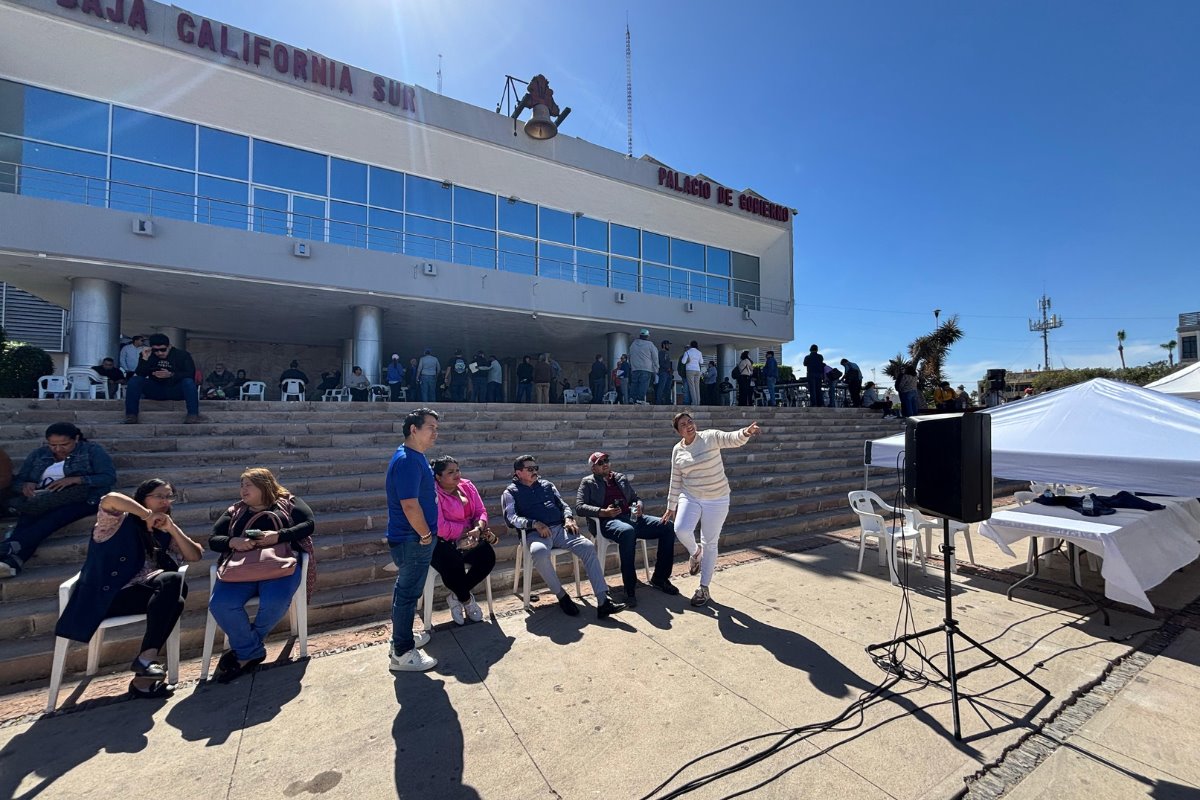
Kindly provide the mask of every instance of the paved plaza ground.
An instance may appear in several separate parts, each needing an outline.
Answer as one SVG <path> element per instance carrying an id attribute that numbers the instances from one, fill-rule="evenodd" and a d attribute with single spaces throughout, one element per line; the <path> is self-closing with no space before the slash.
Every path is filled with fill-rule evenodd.
<path id="1" fill-rule="evenodd" d="M 126 676 L 96 680 L 72 693 L 80 708 L 39 719 L 44 693 L 11 694 L 0 702 L 0 798 L 146 797 L 235 798 L 293 797 L 422 798 L 719 798 L 743 792 L 758 798 L 1058 798 L 1199 798 L 1200 692 L 1200 566 L 1184 569 L 1151 594 L 1162 615 L 1112 608 L 1110 627 L 1065 593 L 1021 590 L 1012 602 L 1003 593 L 1014 576 L 994 570 L 1017 565 L 976 535 L 977 568 L 965 567 L 954 579 L 954 610 L 964 629 L 1051 690 L 1049 700 L 999 666 L 974 672 L 961 682 L 964 741 L 951 739 L 948 689 L 927 669 L 928 681 L 902 681 L 880 696 L 871 691 L 889 677 L 869 658 L 864 646 L 893 637 L 903 596 L 871 553 L 858 574 L 856 530 L 770 542 L 723 556 L 708 609 L 692 610 L 686 601 L 696 581 L 677 570 L 678 598 L 644 588 L 639 607 L 598 624 L 591 608 L 570 619 L 542 599 L 532 616 L 498 586 L 497 621 L 455 627 L 439 601 L 430 653 L 441 661 L 432 673 L 394 675 L 387 670 L 386 625 L 313 636 L 311 660 L 281 663 L 228 685 L 197 685 L 198 664 L 184 663 L 183 683 L 170 701 L 119 700 Z M 910 574 L 911 628 L 937 625 L 943 616 L 940 563 L 933 562 L 928 575 Z M 924 643 L 929 655 L 942 652 L 945 641 L 935 636 Z M 959 669 L 982 659 L 960 651 Z"/>

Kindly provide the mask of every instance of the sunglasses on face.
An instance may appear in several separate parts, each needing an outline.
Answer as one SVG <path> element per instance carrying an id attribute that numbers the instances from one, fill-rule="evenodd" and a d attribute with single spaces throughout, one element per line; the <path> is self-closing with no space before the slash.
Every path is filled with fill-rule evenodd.
<path id="1" fill-rule="evenodd" d="M 595 464 L 597 466 L 601 466 L 608 465 L 610 462 L 608 458 L 604 458 L 596 461 Z"/>
<path id="2" fill-rule="evenodd" d="M 526 471 L 532 473 L 539 473 L 540 467 L 536 465 L 526 465 L 520 469 L 523 471 Z"/>
<path id="3" fill-rule="evenodd" d="M 167 352 L 169 349 L 169 347 L 162 347 L 156 346 L 151 348 L 152 352 Z"/>

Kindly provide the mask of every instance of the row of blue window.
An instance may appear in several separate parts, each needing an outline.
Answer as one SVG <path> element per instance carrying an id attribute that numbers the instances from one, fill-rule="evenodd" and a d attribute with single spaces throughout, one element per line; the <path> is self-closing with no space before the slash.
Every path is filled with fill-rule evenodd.
<path id="1" fill-rule="evenodd" d="M 0 80 L 0 134 L 0 161 L 80 176 L 42 174 L 35 183 L 27 168 L 22 192 L 86 203 L 378 249 L 417 254 L 412 248 L 432 250 L 424 255 L 505 269 L 505 261 L 526 266 L 518 256 L 570 263 L 586 270 L 603 270 L 610 253 L 613 266 L 644 261 L 665 269 L 672 285 L 709 287 L 709 279 L 685 271 L 725 277 L 712 283 L 746 294 L 758 293 L 759 263 L 755 257 L 467 188 L 60 93 Z"/>

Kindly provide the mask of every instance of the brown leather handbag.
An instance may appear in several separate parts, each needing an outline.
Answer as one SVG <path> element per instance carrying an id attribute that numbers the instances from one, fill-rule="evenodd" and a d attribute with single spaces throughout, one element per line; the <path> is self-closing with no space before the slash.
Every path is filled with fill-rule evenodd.
<path id="1" fill-rule="evenodd" d="M 218 579 L 227 582 L 256 582 L 288 577 L 294 574 L 299 562 L 290 543 L 279 543 L 269 547 L 263 547 L 244 552 L 230 551 L 223 560 L 217 570 Z M 277 510 L 269 509 L 253 515 L 243 530 L 253 529 L 261 525 L 260 529 L 276 531 L 288 526 L 289 520 Z"/>

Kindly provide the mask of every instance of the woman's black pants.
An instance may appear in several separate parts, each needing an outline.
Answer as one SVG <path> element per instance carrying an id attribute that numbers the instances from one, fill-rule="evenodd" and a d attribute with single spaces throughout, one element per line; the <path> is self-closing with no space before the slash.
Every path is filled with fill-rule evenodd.
<path id="1" fill-rule="evenodd" d="M 455 543 L 437 538 L 431 560 L 431 566 L 440 574 L 447 589 L 452 592 L 460 602 L 467 602 L 473 589 L 490 574 L 496 562 L 495 552 L 489 543 L 482 541 L 475 547 L 469 550 L 459 550 Z"/>
<path id="2" fill-rule="evenodd" d="M 163 572 L 143 584 L 134 584 L 123 588 L 114 597 L 105 618 L 143 613 L 147 615 L 146 629 L 140 651 L 154 649 L 160 652 L 184 609 L 187 587 L 183 575 L 177 572 Z"/>

